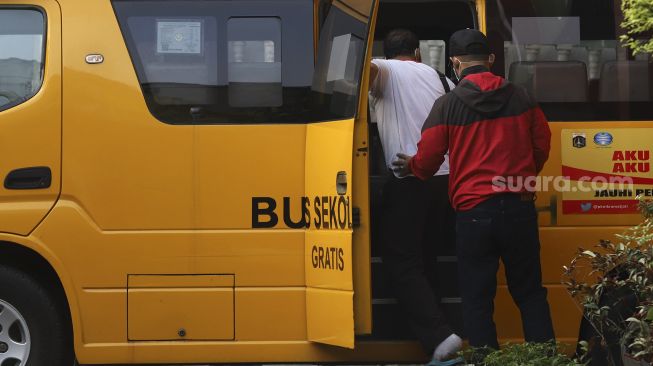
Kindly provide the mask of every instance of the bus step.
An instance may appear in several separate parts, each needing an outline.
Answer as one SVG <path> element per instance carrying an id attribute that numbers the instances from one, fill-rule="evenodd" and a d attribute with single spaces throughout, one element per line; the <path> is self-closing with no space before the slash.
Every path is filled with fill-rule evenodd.
<path id="1" fill-rule="evenodd" d="M 376 340 L 400 340 L 415 339 L 409 327 L 404 313 L 397 303 L 396 299 L 390 298 L 385 298 L 381 299 L 372 299 L 373 313 L 373 331 L 369 338 Z M 456 334 L 463 336 L 462 321 L 462 312 L 460 298 L 442 298 L 440 302 L 440 309 L 445 315 L 447 321 Z"/>
<path id="2" fill-rule="evenodd" d="M 455 298 L 460 296 L 458 285 L 457 261 L 455 261 L 455 257 L 437 257 L 432 265 L 427 266 L 427 274 L 430 284 L 434 289 L 437 296 L 448 298 Z M 382 259 L 378 257 L 374 257 L 372 261 L 372 293 L 374 298 L 392 298 L 394 295 L 390 282 L 389 275 L 384 267 Z"/>

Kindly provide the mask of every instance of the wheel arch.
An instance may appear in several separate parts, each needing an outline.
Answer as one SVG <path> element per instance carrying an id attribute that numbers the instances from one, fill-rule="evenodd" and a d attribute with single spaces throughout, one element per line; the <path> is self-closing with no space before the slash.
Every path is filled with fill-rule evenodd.
<path id="1" fill-rule="evenodd" d="M 71 337 L 72 346 L 76 349 L 81 345 L 81 325 L 76 293 L 73 288 L 71 277 L 65 275 L 63 267 L 52 253 L 45 249 L 43 245 L 31 241 L 27 238 L 9 237 L 0 233 L 0 265 L 8 266 L 27 273 L 40 283 L 45 283 L 44 287 L 48 290 L 60 305 L 66 322 L 69 326 L 69 333 Z"/>

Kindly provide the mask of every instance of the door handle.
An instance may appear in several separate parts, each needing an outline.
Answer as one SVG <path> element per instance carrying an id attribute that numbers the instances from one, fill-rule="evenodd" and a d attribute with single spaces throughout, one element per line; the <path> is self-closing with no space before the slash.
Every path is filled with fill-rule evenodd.
<path id="1" fill-rule="evenodd" d="M 51 187 L 52 175 L 50 167 L 29 167 L 13 170 L 7 175 L 4 181 L 4 185 L 5 189 L 17 190 L 40 189 L 45 189 Z"/>
<path id="2" fill-rule="evenodd" d="M 336 190 L 338 195 L 345 195 L 347 192 L 347 174 L 345 171 L 341 171 L 337 173 L 336 182 Z"/>

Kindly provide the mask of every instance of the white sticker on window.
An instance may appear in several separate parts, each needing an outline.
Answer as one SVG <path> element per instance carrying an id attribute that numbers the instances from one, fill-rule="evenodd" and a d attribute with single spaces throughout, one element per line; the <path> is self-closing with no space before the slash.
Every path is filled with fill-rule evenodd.
<path id="1" fill-rule="evenodd" d="M 327 82 L 344 79 L 347 66 L 347 61 L 350 48 L 351 38 L 351 34 L 345 34 L 333 38 L 327 75 Z"/>
<path id="2" fill-rule="evenodd" d="M 157 53 L 172 54 L 200 54 L 202 50 L 202 42 L 201 38 L 202 32 L 202 23 L 199 21 L 157 21 Z"/>

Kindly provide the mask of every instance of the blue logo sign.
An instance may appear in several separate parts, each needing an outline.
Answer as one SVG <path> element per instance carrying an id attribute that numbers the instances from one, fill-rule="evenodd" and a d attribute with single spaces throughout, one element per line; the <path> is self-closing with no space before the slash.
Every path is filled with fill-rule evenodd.
<path id="1" fill-rule="evenodd" d="M 581 203 L 581 208 L 582 212 L 588 212 L 592 209 L 592 205 L 593 206 L 591 202 L 587 202 L 585 203 Z"/>
<path id="2" fill-rule="evenodd" d="M 604 132 L 600 132 L 594 135 L 594 143 L 600 146 L 606 146 L 610 145 L 613 141 L 613 137 L 610 133 Z"/>

